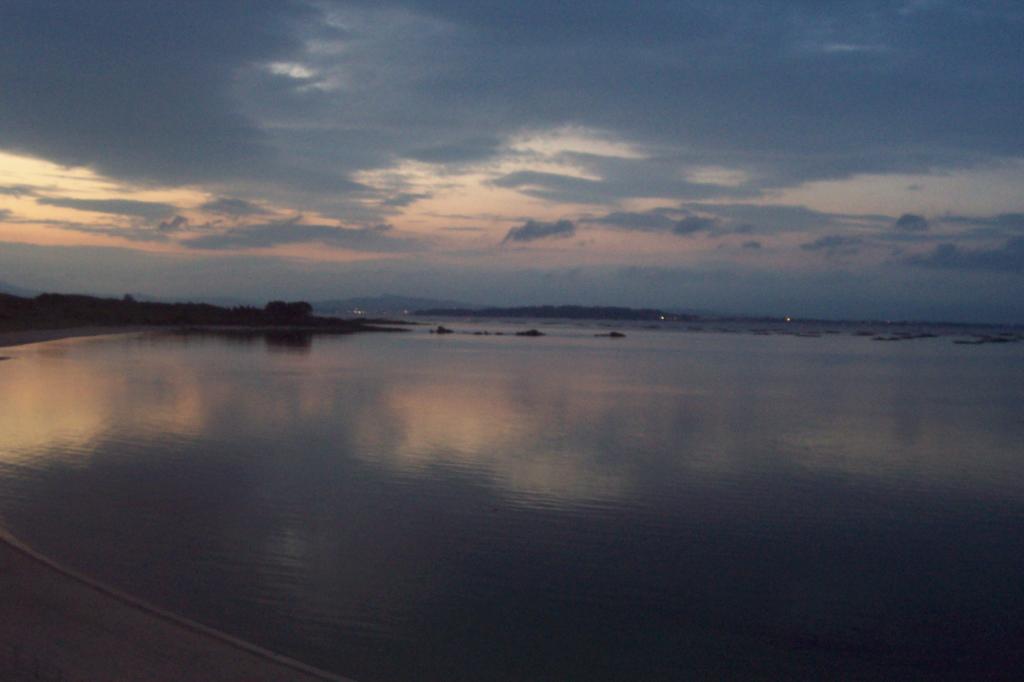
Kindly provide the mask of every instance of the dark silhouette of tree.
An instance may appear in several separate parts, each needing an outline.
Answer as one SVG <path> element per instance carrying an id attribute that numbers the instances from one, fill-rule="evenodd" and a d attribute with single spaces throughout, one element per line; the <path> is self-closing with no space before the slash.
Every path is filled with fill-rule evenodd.
<path id="1" fill-rule="evenodd" d="M 313 311 L 312 305 L 305 301 L 287 302 L 276 300 L 267 303 L 264 309 L 267 314 L 277 321 L 299 321 L 310 316 Z"/>

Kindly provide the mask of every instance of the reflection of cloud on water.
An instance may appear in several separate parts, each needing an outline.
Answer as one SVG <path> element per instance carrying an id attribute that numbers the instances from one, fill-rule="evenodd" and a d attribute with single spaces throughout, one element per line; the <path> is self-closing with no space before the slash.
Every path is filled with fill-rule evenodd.
<path id="1" fill-rule="evenodd" d="M 423 473 L 437 466 L 488 476 L 508 493 L 529 497 L 562 498 L 566 501 L 615 498 L 623 494 L 628 484 L 618 463 L 600 462 L 598 453 L 581 446 L 578 438 L 567 437 L 558 412 L 530 408 L 534 402 L 517 393 L 508 379 L 500 384 L 483 386 L 462 383 L 409 385 L 398 387 L 382 396 L 372 408 L 381 413 L 360 421 L 357 427 L 358 455 L 406 472 Z M 598 401 L 589 404 L 593 420 L 600 420 L 604 406 Z M 589 394 L 580 393 L 572 411 L 580 411 Z M 550 395 L 535 403 L 551 408 Z"/>
<path id="2" fill-rule="evenodd" d="M 844 425 L 820 423 L 808 424 L 779 440 L 789 464 L 820 474 L 841 474 L 858 478 L 891 481 L 899 479 L 915 481 L 918 486 L 940 486 L 989 495 L 1020 497 L 1024 475 L 1020 468 L 1019 445 L 1007 441 L 1005 432 L 965 429 L 965 424 L 955 421 L 929 420 L 928 426 L 908 442 L 901 442 L 876 421 L 866 423 L 851 420 Z M 900 424 L 889 425 L 891 430 L 899 430 Z"/>
<path id="3" fill-rule="evenodd" d="M 8 463 L 19 463 L 36 455 L 35 449 L 59 443 L 67 450 L 80 450 L 104 430 L 109 418 L 107 406 L 104 402 L 83 399 L 81 391 L 74 389 L 80 385 L 97 386 L 108 383 L 108 379 L 83 367 L 67 367 L 57 376 L 33 363 L 12 362 L 5 366 L 4 380 L 0 385 L 0 402 L 3 406 L 0 416 L 0 431 L 3 435 L 3 447 L 0 451 L 0 459 Z"/>
<path id="4" fill-rule="evenodd" d="M 131 365 L 130 371 L 116 362 L 116 356 L 108 352 L 113 342 L 107 340 L 100 342 L 64 342 L 28 350 L 6 365 L 0 388 L 0 432 L 5 435 L 0 457 L 6 462 L 25 461 L 45 455 L 64 457 L 72 464 L 106 435 L 116 431 L 120 436 L 131 431 L 190 437 L 202 431 L 209 412 L 208 397 L 195 370 L 172 357 L 162 358 L 156 354 L 147 354 L 145 362 Z"/>

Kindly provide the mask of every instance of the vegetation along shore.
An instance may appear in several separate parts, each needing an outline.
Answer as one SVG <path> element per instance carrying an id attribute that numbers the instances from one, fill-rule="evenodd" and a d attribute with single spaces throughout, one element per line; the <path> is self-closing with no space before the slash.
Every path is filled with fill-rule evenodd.
<path id="1" fill-rule="evenodd" d="M 129 296 L 119 299 L 77 295 L 47 293 L 31 298 L 0 294 L 0 334 L 16 333 L 15 344 L 63 336 L 60 332 L 75 329 L 87 334 L 97 334 L 127 328 L 166 328 L 241 331 L 278 331 L 338 334 L 377 331 L 402 331 L 408 323 L 369 319 L 345 319 L 313 315 L 311 304 L 304 302 L 271 301 L 261 308 L 250 306 L 223 307 L 204 303 L 170 303 L 139 301 Z"/>

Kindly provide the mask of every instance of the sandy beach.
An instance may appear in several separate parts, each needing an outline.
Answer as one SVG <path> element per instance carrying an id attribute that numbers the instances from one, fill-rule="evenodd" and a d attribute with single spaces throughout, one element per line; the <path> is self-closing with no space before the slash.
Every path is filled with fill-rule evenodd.
<path id="1" fill-rule="evenodd" d="M 7 533 L 0 523 L 0 678 L 7 680 L 60 680 L 64 682 L 179 682 L 183 680 L 276 681 L 349 680 L 313 668 L 147 604 L 50 561 Z M 64 329 L 0 332 L 0 348 L 67 338 L 143 332 L 150 327 L 80 327 Z"/>
<path id="2" fill-rule="evenodd" d="M 0 674 L 5 680 L 34 679 L 91 682 L 98 681 L 179 682 L 183 680 L 213 680 L 258 682 L 331 680 L 345 682 L 345 678 L 322 672 L 143 603 L 49 561 L 0 530 Z"/>
<path id="3" fill-rule="evenodd" d="M 12 331 L 0 331 L 0 348 L 38 343 L 67 338 L 109 335 L 141 332 L 153 330 L 153 327 L 143 326 L 112 327 L 108 326 L 88 326 L 81 327 L 50 329 L 36 329 Z"/>

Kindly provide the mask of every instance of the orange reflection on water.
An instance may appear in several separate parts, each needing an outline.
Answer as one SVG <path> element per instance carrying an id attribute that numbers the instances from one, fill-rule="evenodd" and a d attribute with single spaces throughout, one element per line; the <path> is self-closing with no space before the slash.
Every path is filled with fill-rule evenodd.
<path id="1" fill-rule="evenodd" d="M 56 456 L 75 461 L 88 454 L 96 443 L 115 430 L 120 434 L 142 431 L 184 436 L 202 432 L 209 410 L 210 391 L 202 391 L 195 370 L 182 363 L 155 354 L 145 367 L 133 366 L 129 372 L 112 364 L 83 361 L 74 351 L 76 346 L 105 342 L 96 338 L 53 342 L 11 349 L 8 353 L 11 357 L 0 369 L 0 432 L 5 436 L 0 456 L 4 461 L 15 462 L 46 456 Z"/>
<path id="2" fill-rule="evenodd" d="M 623 495 L 628 486 L 619 469 L 594 462 L 595 451 L 580 447 L 579 439 L 565 437 L 566 425 L 589 421 L 599 425 L 612 405 L 610 396 L 600 392 L 573 389 L 558 382 L 532 381 L 525 385 L 513 377 L 489 377 L 487 385 L 458 382 L 439 384 L 429 381 L 398 386 L 386 392 L 372 408 L 380 414 L 359 423 L 360 456 L 412 473 L 438 466 L 467 470 L 491 479 L 503 489 L 517 495 L 549 497 L 569 501 L 575 499 L 609 499 Z M 537 410 L 535 406 L 553 404 L 560 406 L 554 410 Z"/>

